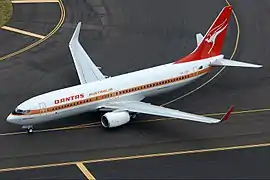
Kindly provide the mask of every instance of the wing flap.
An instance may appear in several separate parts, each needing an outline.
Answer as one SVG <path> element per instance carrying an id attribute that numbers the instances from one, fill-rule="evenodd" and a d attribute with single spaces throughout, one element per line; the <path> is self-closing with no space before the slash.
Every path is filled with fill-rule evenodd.
<path id="1" fill-rule="evenodd" d="M 83 84 L 91 82 L 100 80 L 105 79 L 104 75 L 100 72 L 99 68 L 95 65 L 91 59 L 87 54 L 79 42 L 79 35 L 81 26 L 81 22 L 79 22 L 70 41 L 69 46 L 70 51 L 72 55 L 73 59 L 81 84 Z"/>
<path id="2" fill-rule="evenodd" d="M 222 119 L 217 119 L 203 116 L 185 112 L 180 111 L 172 109 L 159 106 L 153 105 L 149 103 L 139 102 L 114 102 L 102 106 L 99 108 L 106 108 L 118 110 L 125 110 L 130 112 L 134 112 L 152 115 L 175 118 L 199 122 L 208 123 L 219 123 L 220 121 L 227 120 L 233 110 L 232 106 L 229 111 L 224 115 Z"/>

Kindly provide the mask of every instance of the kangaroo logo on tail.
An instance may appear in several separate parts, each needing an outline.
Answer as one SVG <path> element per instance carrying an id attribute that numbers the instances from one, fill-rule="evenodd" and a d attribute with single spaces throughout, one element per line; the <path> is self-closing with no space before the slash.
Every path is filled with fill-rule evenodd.
<path id="1" fill-rule="evenodd" d="M 211 43 L 212 43 L 212 45 L 208 52 L 208 54 L 210 53 L 215 44 L 216 37 L 227 27 L 228 23 L 227 24 L 227 19 L 225 19 L 221 24 L 214 28 L 210 31 L 205 39 L 206 42 Z"/>
<path id="2" fill-rule="evenodd" d="M 180 63 L 193 61 L 200 60 L 220 55 L 224 41 L 224 40 L 232 11 L 232 5 L 224 7 L 210 27 L 204 37 L 202 41 L 191 53 L 184 57 L 176 61 L 175 63 Z"/>

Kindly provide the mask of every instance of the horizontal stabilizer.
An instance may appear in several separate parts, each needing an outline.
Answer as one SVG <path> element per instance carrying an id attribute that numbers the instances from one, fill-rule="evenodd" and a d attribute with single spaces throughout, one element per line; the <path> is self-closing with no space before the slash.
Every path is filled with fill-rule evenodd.
<path id="1" fill-rule="evenodd" d="M 196 34 L 196 38 L 197 46 L 199 46 L 203 39 L 203 35 L 201 33 L 197 33 L 199 34 Z"/>
<path id="2" fill-rule="evenodd" d="M 239 67 L 244 67 L 255 68 L 259 68 L 263 66 L 261 65 L 254 64 L 242 62 L 232 60 L 224 59 L 219 59 L 215 61 L 210 64 L 212 66 L 224 66 Z"/>

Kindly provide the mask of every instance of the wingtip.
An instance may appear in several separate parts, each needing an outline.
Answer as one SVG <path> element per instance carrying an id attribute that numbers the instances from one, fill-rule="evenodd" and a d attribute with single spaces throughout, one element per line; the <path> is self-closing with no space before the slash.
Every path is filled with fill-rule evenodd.
<path id="1" fill-rule="evenodd" d="M 78 22 L 78 23 L 75 29 L 71 39 L 69 43 L 70 45 L 74 42 L 78 41 L 81 27 L 81 22 Z"/>
<path id="2" fill-rule="evenodd" d="M 250 64 L 250 66 L 248 67 L 255 68 L 262 68 L 264 66 L 260 64 Z"/>
<path id="3" fill-rule="evenodd" d="M 262 68 L 263 66 L 264 65 L 259 65 L 255 64 L 249 67 L 256 68 Z"/>
<path id="4" fill-rule="evenodd" d="M 78 34 L 80 32 L 81 26 L 81 22 L 77 22 L 79 23 L 77 25 L 74 33 Z"/>
<path id="5" fill-rule="evenodd" d="M 77 27 L 78 28 L 79 27 L 80 28 L 82 23 L 80 22 L 78 22 Z"/>
<path id="6" fill-rule="evenodd" d="M 234 110 L 234 105 L 232 105 L 225 115 L 222 117 L 221 121 L 225 121 L 228 120 L 231 114 Z"/>

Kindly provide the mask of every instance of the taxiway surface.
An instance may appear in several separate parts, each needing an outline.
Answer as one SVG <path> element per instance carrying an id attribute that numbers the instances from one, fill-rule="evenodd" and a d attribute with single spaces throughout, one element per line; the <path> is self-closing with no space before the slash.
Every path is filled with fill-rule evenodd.
<path id="1" fill-rule="evenodd" d="M 213 179 L 217 178 L 228 179 L 242 178 L 263 179 L 269 178 L 268 168 L 270 164 L 269 157 L 268 158 L 269 147 L 261 147 L 259 148 L 230 150 L 228 151 L 220 151 L 199 153 L 195 153 L 155 157 L 106 162 L 84 163 L 84 165 L 91 173 L 90 177 L 98 179 L 176 179 L 174 178 L 183 179 Z M 35 179 L 38 177 L 38 179 L 87 179 L 75 164 L 60 166 L 35 168 L 24 170 L 9 171 L 1 173 L 1 177 L 7 177 L 4 179 Z"/>
<path id="2" fill-rule="evenodd" d="M 73 161 L 109 157 L 193 149 L 265 142 L 269 141 L 269 112 L 235 114 L 228 122 L 218 125 L 209 125 L 173 120 L 156 121 L 139 123 L 153 117 L 145 116 L 140 117 L 137 123 L 132 123 L 122 127 L 107 131 L 98 125 L 70 130 L 62 130 L 51 132 L 39 133 L 29 136 L 25 134 L 13 135 L 7 135 L 3 133 L 18 131 L 20 127 L 5 123 L 6 116 L 15 108 L 18 103 L 32 96 L 49 91 L 74 85 L 79 83 L 68 48 L 68 42 L 78 21 L 82 21 L 81 43 L 97 65 L 102 67 L 105 75 L 115 75 L 170 62 L 191 52 L 196 45 L 195 34 L 199 32 L 205 32 L 226 2 L 213 0 L 201 1 L 192 0 L 184 1 L 173 0 L 169 1 L 154 0 L 142 1 L 106 0 L 98 9 L 93 5 L 93 1 L 65 0 L 64 4 L 66 9 L 66 19 L 61 29 L 53 36 L 39 46 L 18 56 L 2 61 L 0 67 L 0 83 L 4 85 L 1 89 L 0 131 L 3 135 L 0 136 L 1 147 L 0 154 L 0 168 L 38 164 Z M 199 114 L 224 112 L 232 104 L 236 105 L 236 110 L 264 109 L 269 107 L 268 91 L 270 87 L 268 81 L 269 64 L 266 58 L 270 53 L 268 46 L 269 26 L 267 26 L 269 14 L 267 10 L 270 5 L 268 1 L 245 0 L 232 3 L 240 25 L 240 39 L 234 59 L 265 65 L 263 69 L 226 68 L 218 77 L 200 90 L 168 106 L 169 107 Z M 59 127 L 99 121 L 98 117 L 89 113 L 79 116 L 73 117 L 54 123 L 38 126 L 37 129 L 42 129 Z M 211 74 L 183 89 L 147 100 L 156 104 L 161 104 L 185 93 L 201 84 L 215 73 Z M 45 6 L 43 12 L 49 9 L 49 15 L 38 15 L 35 21 L 47 27 L 53 26 L 59 19 L 59 11 L 56 4 L 48 4 L 52 9 Z M 223 53 L 226 57 L 230 57 L 235 48 L 235 43 L 238 31 L 234 18 L 232 16 Z M 27 10 L 19 11 L 20 21 L 24 22 L 23 28 L 30 30 L 34 23 L 27 24 L 29 16 L 33 16 L 33 9 L 29 4 Z M 13 43 L 12 48 L 25 42 L 24 38 L 20 40 L 11 35 L 4 35 L 9 37 Z M 37 33 L 46 34 L 47 30 L 44 26 L 32 29 Z M 1 47 L 1 52 L 9 52 L 9 46 Z M 176 172 L 179 168 L 171 163 Z"/>

